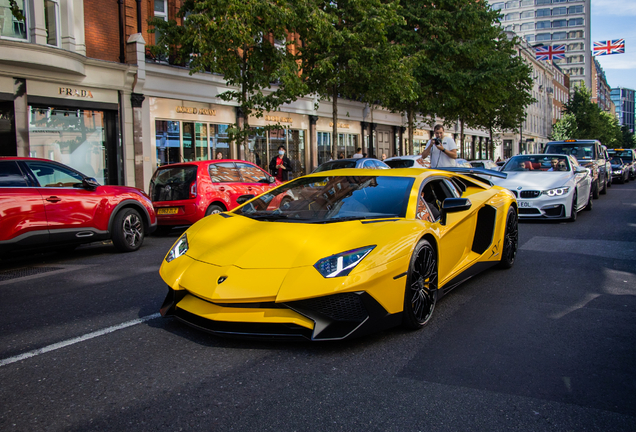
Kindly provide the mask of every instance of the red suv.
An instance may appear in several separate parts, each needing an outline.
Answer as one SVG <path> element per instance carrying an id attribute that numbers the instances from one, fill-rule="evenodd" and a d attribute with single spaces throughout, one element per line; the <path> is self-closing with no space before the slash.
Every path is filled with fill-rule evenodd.
<path id="1" fill-rule="evenodd" d="M 142 244 L 145 235 L 156 229 L 157 220 L 150 200 L 143 190 L 124 186 L 102 186 L 96 180 L 60 163 L 49 160 L 23 157 L 0 157 L 0 253 L 23 248 L 54 245 L 72 245 L 110 239 L 118 250 L 125 252 L 137 250 Z"/>
<path id="2" fill-rule="evenodd" d="M 280 184 L 274 177 L 256 165 L 242 160 L 209 160 L 166 165 L 159 167 L 152 177 L 149 188 L 151 199 L 157 215 L 159 227 L 169 228 L 178 225 L 192 224 L 205 216 L 234 208 L 247 198 L 258 195 Z"/>

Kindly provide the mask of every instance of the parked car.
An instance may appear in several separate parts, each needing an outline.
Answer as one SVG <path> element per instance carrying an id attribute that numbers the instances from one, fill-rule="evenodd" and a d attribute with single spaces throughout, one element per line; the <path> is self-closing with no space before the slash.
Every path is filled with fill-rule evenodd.
<path id="1" fill-rule="evenodd" d="M 274 177 L 256 165 L 242 160 L 208 160 L 166 165 L 157 168 L 150 182 L 149 193 L 157 215 L 160 231 L 165 231 L 175 226 L 192 224 L 206 216 L 233 209 L 241 203 L 280 184 Z"/>
<path id="2" fill-rule="evenodd" d="M 351 338 L 399 325 L 418 330 L 430 322 L 437 300 L 472 275 L 492 266 L 510 268 L 515 263 L 518 244 L 516 199 L 509 191 L 460 172 L 415 169 L 383 170 L 343 169 L 312 174 L 292 180 L 222 215 L 214 215 L 200 221 L 183 234 L 168 252 L 159 273 L 169 290 L 160 311 L 163 316 L 172 316 L 189 325 L 218 335 L 253 338 L 324 341 Z M 279 205 L 287 195 L 297 197 L 294 201 Z"/>
<path id="3" fill-rule="evenodd" d="M 397 156 L 385 159 L 384 161 L 389 167 L 394 168 L 408 168 L 412 167 L 423 168 L 430 168 L 430 156 L 424 159 L 419 155 L 405 155 L 403 156 Z"/>
<path id="4" fill-rule="evenodd" d="M 336 169 L 349 168 L 383 169 L 388 169 L 391 167 L 376 158 L 352 158 L 332 160 L 321 164 L 312 172 L 315 173 L 327 171 Z"/>
<path id="5" fill-rule="evenodd" d="M 469 161 L 472 167 L 489 169 L 493 170 L 497 170 L 500 168 L 499 167 L 494 161 L 490 160 L 471 160 L 473 161 Z"/>
<path id="6" fill-rule="evenodd" d="M 594 200 L 598 198 L 600 194 L 605 194 L 609 183 L 611 183 L 611 177 L 610 172 L 611 166 L 603 151 L 602 144 L 597 140 L 573 140 L 568 140 L 548 142 L 545 147 L 544 153 L 549 154 L 557 154 L 570 155 L 574 157 L 578 160 L 579 164 L 590 169 L 592 173 L 593 181 L 592 187 Z"/>
<path id="7" fill-rule="evenodd" d="M 48 246 L 75 246 L 79 244 L 111 239 L 115 247 L 122 252 L 136 251 L 142 244 L 145 236 L 156 228 L 157 222 L 151 201 L 144 191 L 132 187 L 100 185 L 97 181 L 61 163 L 49 160 L 23 157 L 0 157 L 0 252 L 4 253 L 18 249 Z"/>
<path id="8" fill-rule="evenodd" d="M 633 149 L 627 149 L 617 148 L 615 149 L 608 149 L 608 153 L 610 157 L 620 157 L 624 163 L 628 167 L 629 175 L 629 180 L 636 180 L 636 151 Z"/>
<path id="9" fill-rule="evenodd" d="M 473 167 L 466 159 L 458 158 L 456 160 L 456 165 L 457 167 L 461 167 L 472 168 Z"/>
<path id="10" fill-rule="evenodd" d="M 612 174 L 612 180 L 620 182 L 622 184 L 628 182 L 630 178 L 630 167 L 624 162 L 622 158 L 618 156 L 614 156 L 611 160 L 612 166 L 611 164 Z"/>
<path id="11" fill-rule="evenodd" d="M 531 154 L 529 155 L 518 155 L 510 158 L 500 171 L 507 174 L 507 179 L 493 178 L 492 182 L 511 191 L 518 197 L 519 218 L 543 218 L 576 220 L 578 211 L 583 209 L 592 210 L 592 178 L 589 168 L 583 168 L 573 156 L 558 154 Z"/>

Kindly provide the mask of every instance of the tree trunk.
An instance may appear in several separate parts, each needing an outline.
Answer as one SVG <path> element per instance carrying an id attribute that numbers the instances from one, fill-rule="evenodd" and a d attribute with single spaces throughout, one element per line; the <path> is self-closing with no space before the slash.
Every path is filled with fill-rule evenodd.
<path id="1" fill-rule="evenodd" d="M 493 134 L 492 127 L 489 128 L 489 133 L 490 141 L 488 146 L 490 151 L 490 159 L 495 160 L 494 157 L 494 149 Z"/>
<path id="2" fill-rule="evenodd" d="M 338 137 L 337 130 L 338 108 L 337 104 L 338 98 L 338 89 L 337 85 L 333 85 L 332 104 L 333 110 L 332 117 L 332 121 L 333 125 L 332 132 L 332 155 L 333 159 L 338 159 L 337 148 Z"/>
<path id="3" fill-rule="evenodd" d="M 461 157 L 461 158 L 465 158 L 464 151 L 464 123 L 463 119 L 460 119 L 460 145 L 461 153 L 460 151 Z"/>
<path id="4" fill-rule="evenodd" d="M 414 134 L 415 130 L 414 125 L 414 110 L 412 106 L 407 107 L 407 119 L 408 123 L 409 137 L 407 147 L 407 155 L 414 155 Z"/>

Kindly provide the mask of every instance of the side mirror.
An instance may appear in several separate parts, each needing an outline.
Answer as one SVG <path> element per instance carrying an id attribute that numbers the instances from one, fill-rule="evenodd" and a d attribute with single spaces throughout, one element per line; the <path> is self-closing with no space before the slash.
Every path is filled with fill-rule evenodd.
<path id="1" fill-rule="evenodd" d="M 448 213 L 452 213 L 464 211 L 470 209 L 472 205 L 471 201 L 467 198 L 446 198 L 442 203 L 440 217 L 440 225 L 446 225 L 446 217 Z"/>
<path id="2" fill-rule="evenodd" d="M 270 175 L 269 180 L 270 185 L 271 183 L 275 183 L 276 180 L 275 177 L 271 176 Z"/>
<path id="3" fill-rule="evenodd" d="M 93 190 L 97 189 L 100 185 L 95 178 L 88 177 L 84 177 L 82 181 L 82 187 L 88 190 Z"/>
<path id="4" fill-rule="evenodd" d="M 255 195 L 251 194 L 245 194 L 247 195 L 243 195 L 237 198 L 237 204 L 243 204 L 248 201 L 255 197 Z"/>

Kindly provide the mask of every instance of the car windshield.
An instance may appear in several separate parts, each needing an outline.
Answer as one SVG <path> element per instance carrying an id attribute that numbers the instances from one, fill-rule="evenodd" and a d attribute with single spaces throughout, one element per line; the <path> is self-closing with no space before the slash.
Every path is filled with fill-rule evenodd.
<path id="1" fill-rule="evenodd" d="M 236 214 L 258 220 L 292 222 L 325 223 L 353 220 L 398 217 L 405 217 L 409 197 L 414 179 L 405 177 L 379 176 L 321 176 L 299 178 L 273 189 L 256 199 L 235 210 Z"/>
<path id="2" fill-rule="evenodd" d="M 615 156 L 611 158 L 611 162 L 612 164 L 616 164 L 620 165 L 624 162 L 623 161 L 620 157 Z"/>
<path id="3" fill-rule="evenodd" d="M 631 154 L 631 150 L 624 150 L 620 151 L 613 151 L 610 155 L 613 161 L 615 158 L 619 158 L 624 162 L 628 164 L 632 162 L 633 162 L 634 158 L 632 152 Z"/>
<path id="4" fill-rule="evenodd" d="M 504 172 L 520 172 L 522 171 L 533 172 L 570 171 L 570 165 L 567 158 L 563 157 L 546 155 L 520 155 L 510 158 L 501 170 Z"/>
<path id="5" fill-rule="evenodd" d="M 415 159 L 397 159 L 395 160 L 386 160 L 384 161 L 389 167 L 394 168 L 406 168 L 413 167 L 415 163 Z"/>
<path id="6" fill-rule="evenodd" d="M 337 161 L 332 161 L 324 163 L 317 167 L 314 172 L 321 172 L 331 170 L 347 168 L 356 168 L 356 160 L 335 160 Z"/>
<path id="7" fill-rule="evenodd" d="M 559 154 L 570 155 L 574 156 L 578 160 L 588 160 L 596 158 L 596 155 L 594 153 L 594 143 L 567 143 L 565 144 L 548 144 L 545 149 L 545 153 Z"/>

